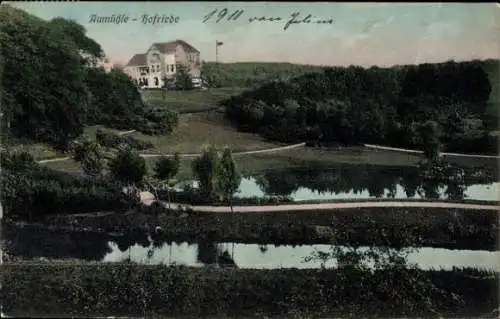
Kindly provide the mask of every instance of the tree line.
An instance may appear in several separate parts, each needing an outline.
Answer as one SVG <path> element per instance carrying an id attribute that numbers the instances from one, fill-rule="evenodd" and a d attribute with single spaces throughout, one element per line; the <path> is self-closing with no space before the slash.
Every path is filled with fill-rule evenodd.
<path id="1" fill-rule="evenodd" d="M 271 81 L 276 80 L 293 78 L 308 73 L 321 71 L 323 67 L 308 65 L 300 65 L 288 63 L 245 62 L 227 63 L 217 63 L 204 61 L 202 65 L 202 78 L 205 85 L 209 87 L 243 87 L 241 88 L 257 87 Z"/>
<path id="2" fill-rule="evenodd" d="M 320 72 L 311 72 L 294 78 L 274 80 L 255 89 L 229 98 L 222 102 L 228 118 L 242 130 L 259 133 L 269 139 L 287 143 L 305 141 L 311 144 L 353 144 L 370 143 L 409 148 L 424 148 L 423 135 L 426 121 L 436 121 L 440 134 L 440 141 L 446 151 L 496 154 L 498 137 L 492 134 L 499 125 L 494 120 L 492 108 L 498 110 L 498 104 L 490 99 L 492 88 L 486 68 L 491 68 L 491 61 L 474 61 L 465 62 L 448 61 L 444 63 L 397 66 L 389 68 L 370 67 L 366 69 L 358 66 L 325 68 Z"/>
<path id="3" fill-rule="evenodd" d="M 72 140 L 82 134 L 85 125 L 103 124 L 108 127 L 120 129 L 134 129 L 149 134 L 168 134 L 176 124 L 176 116 L 172 111 L 148 108 L 142 101 L 141 96 L 132 80 L 118 68 L 107 72 L 102 68 L 97 68 L 96 64 L 104 59 L 104 52 L 99 44 L 87 36 L 85 28 L 76 22 L 62 18 L 56 18 L 46 21 L 15 8 L 3 4 L 0 9 L 0 31 L 3 81 L 0 86 L 0 92 L 2 107 L 2 127 L 7 128 L 1 131 L 5 142 L 12 138 L 25 138 L 36 141 L 45 142 L 62 149 L 66 148 Z"/>

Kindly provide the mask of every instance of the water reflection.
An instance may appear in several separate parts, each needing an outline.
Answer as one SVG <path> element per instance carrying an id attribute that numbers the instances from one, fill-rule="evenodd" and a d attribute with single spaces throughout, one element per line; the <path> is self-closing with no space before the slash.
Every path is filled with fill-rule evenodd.
<path id="1" fill-rule="evenodd" d="M 151 236 L 139 235 L 111 239 L 101 234 L 85 233 L 72 233 L 52 232 L 30 229 L 8 229 L 6 233 L 6 244 L 8 253 L 22 259 L 28 259 L 44 257 L 50 259 L 63 259 L 67 258 L 91 261 L 113 262 L 130 260 L 132 262 L 147 264 L 163 264 L 167 265 L 178 264 L 193 266 L 216 265 L 228 267 L 251 268 L 321 268 L 321 262 L 313 260 L 305 263 L 304 258 L 318 251 L 326 251 L 330 249 L 331 245 L 311 245 L 289 246 L 229 243 L 218 243 L 208 240 L 200 240 L 196 243 L 161 241 L 154 240 Z M 470 267 L 500 271 L 500 251 L 491 252 L 479 250 L 453 250 L 437 248 L 424 247 L 417 249 L 408 255 L 408 262 L 415 263 L 421 268 L 425 269 L 434 268 Z M 333 259 L 326 262 L 326 267 L 336 267 L 336 261 Z M 384 248 L 377 250 L 383 255 L 388 249 Z"/>
<path id="2" fill-rule="evenodd" d="M 279 268 L 321 268 L 321 262 L 314 260 L 305 262 L 304 258 L 317 251 L 328 251 L 331 247 L 327 245 L 281 246 L 267 245 L 264 251 L 261 246 L 254 244 L 235 244 L 234 258 L 229 257 L 227 250 L 225 257 L 240 268 L 268 269 Z M 423 269 L 451 269 L 455 267 L 470 267 L 489 270 L 500 271 L 500 252 L 460 250 L 453 250 L 423 247 L 408 254 L 408 263 L 414 264 Z M 165 244 L 154 252 L 153 256 L 147 257 L 147 250 L 135 244 L 131 249 L 132 261 L 147 264 L 178 264 L 200 267 L 209 264 L 215 264 L 216 244 L 209 245 L 202 243 L 190 245 L 186 243 L 174 244 Z M 104 262 L 120 261 L 126 258 L 126 254 L 119 251 L 114 243 L 109 243 L 112 251 L 103 258 Z M 336 259 L 331 259 L 326 262 L 325 267 L 337 267 Z M 360 251 L 369 249 L 361 246 Z"/>
<path id="3" fill-rule="evenodd" d="M 340 164 L 342 165 L 323 167 L 317 166 L 313 167 L 305 166 L 282 170 L 269 171 L 253 176 L 247 176 L 242 182 L 237 197 L 253 197 L 276 196 L 288 197 L 295 201 L 337 199 L 363 199 L 386 198 L 403 199 L 407 198 L 418 199 L 424 198 L 461 200 L 465 198 L 480 200 L 500 200 L 500 186 L 496 169 L 484 168 L 464 168 L 452 165 L 445 167 L 439 178 L 429 178 L 422 175 L 422 170 L 417 167 L 393 167 L 355 164 Z"/>

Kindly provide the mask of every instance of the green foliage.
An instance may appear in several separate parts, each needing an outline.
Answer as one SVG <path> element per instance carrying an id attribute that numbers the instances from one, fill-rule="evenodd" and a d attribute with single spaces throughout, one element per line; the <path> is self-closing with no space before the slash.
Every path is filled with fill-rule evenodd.
<path id="1" fill-rule="evenodd" d="M 140 130 L 144 133 L 151 135 L 167 135 L 171 133 L 177 126 L 179 121 L 179 113 L 171 109 L 167 108 L 159 107 L 161 108 L 151 108 L 146 110 L 146 117 L 149 122 L 147 123 L 145 127 Z"/>
<path id="2" fill-rule="evenodd" d="M 224 199 L 228 199 L 230 203 L 233 195 L 238 189 L 241 181 L 241 177 L 237 170 L 235 161 L 234 161 L 231 150 L 226 147 L 221 153 L 213 146 L 209 146 L 203 150 L 203 154 L 192 162 L 193 176 L 199 181 L 200 195 L 204 198 L 211 200 Z"/>
<path id="3" fill-rule="evenodd" d="M 0 9 L 0 37 L 1 41 L 0 54 L 2 58 L 2 83 L 1 88 L 2 102 L 7 102 L 2 111 L 9 120 L 12 133 L 19 137 L 27 137 L 34 140 L 47 142 L 60 147 L 66 147 L 68 142 L 82 133 L 85 120 L 86 109 L 89 101 L 88 96 L 88 91 L 83 80 L 84 71 L 77 45 L 64 29 L 9 6 L 2 5 Z"/>
<path id="4" fill-rule="evenodd" d="M 185 67 L 181 65 L 177 65 L 176 67 L 177 71 L 174 78 L 175 88 L 178 90 L 190 90 L 194 88 L 192 80 L 192 78 Z"/>
<path id="5" fill-rule="evenodd" d="M 490 97 L 493 88 L 489 81 L 492 77 L 485 69 L 487 62 L 471 61 L 458 63 L 452 62 L 382 68 L 374 67 L 366 69 L 353 66 L 346 68 L 337 67 L 325 68 L 296 76 L 279 77 L 243 94 L 229 98 L 222 102 L 228 118 L 242 130 L 256 132 L 269 139 L 289 143 L 307 140 L 309 144 L 350 144 L 367 143 L 409 148 L 421 148 L 424 130 L 417 129 L 429 121 L 435 121 L 442 131 L 438 141 L 449 151 L 498 153 L 495 138 L 488 135 L 493 127 L 493 120 L 488 120 L 492 111 Z M 479 123 L 473 127 L 465 125 L 472 122 Z"/>
<path id="6" fill-rule="evenodd" d="M 216 197 L 220 194 L 218 187 L 218 178 L 220 173 L 219 156 L 217 149 L 213 146 L 209 146 L 203 150 L 202 155 L 194 160 L 193 159 L 192 166 L 193 174 L 199 182 L 200 192 L 204 197 L 212 199 Z"/>
<path id="7" fill-rule="evenodd" d="M 66 19 L 59 17 L 57 17 L 49 21 L 49 25 L 54 28 L 61 30 L 69 37 L 70 37 L 77 46 L 87 57 L 84 57 L 83 60 L 84 65 L 95 65 L 95 63 L 104 58 L 104 52 L 99 44 L 92 39 L 86 36 L 86 29 L 75 21 Z"/>
<path id="8" fill-rule="evenodd" d="M 176 153 L 173 158 L 165 157 L 160 158 L 156 163 L 154 168 L 155 174 L 155 178 L 165 181 L 170 181 L 176 176 L 179 171 L 180 163 L 180 158 L 178 153 Z"/>
<path id="9" fill-rule="evenodd" d="M 146 165 L 144 158 L 139 155 L 136 151 L 128 147 L 124 147 L 119 149 L 117 156 L 109 162 L 109 169 L 112 176 L 117 180 L 123 183 L 131 184 L 135 184 L 140 183 L 143 179 L 147 172 Z"/>
<path id="10" fill-rule="evenodd" d="M 439 156 L 440 146 L 440 134 L 438 125 L 435 121 L 429 120 L 422 124 L 419 129 L 420 130 L 419 134 L 421 137 L 423 145 L 423 149 L 424 155 L 427 160 L 432 161 L 436 160 Z"/>
<path id="11" fill-rule="evenodd" d="M 93 141 L 89 137 L 84 136 L 79 139 L 74 141 L 71 146 L 71 153 L 74 160 L 81 163 L 84 173 L 89 176 L 96 177 L 100 177 L 104 168 L 104 156 L 103 151 L 98 143 Z"/>
<path id="12" fill-rule="evenodd" d="M 96 133 L 96 141 L 102 146 L 108 148 L 117 148 L 123 145 L 125 145 L 131 148 L 138 150 L 144 150 L 151 149 L 155 146 L 151 142 L 147 141 L 141 140 L 136 139 L 130 136 L 121 136 L 117 134 L 99 129 Z"/>
<path id="13" fill-rule="evenodd" d="M 65 150 L 70 141 L 82 134 L 84 125 L 102 124 L 108 127 L 120 129 L 133 129 L 161 134 L 172 131 L 176 117 L 169 114 L 154 119 L 147 114 L 139 92 L 133 82 L 124 72 L 117 68 L 107 72 L 102 68 L 96 68 L 96 62 L 104 60 L 104 54 L 100 45 L 92 39 L 86 36 L 86 29 L 74 21 L 58 17 L 48 22 L 4 4 L 0 10 L 0 38 L 3 45 L 0 49 L 3 79 L 0 89 L 3 116 L 1 120 L 12 136 L 50 143 Z"/>
<path id="14" fill-rule="evenodd" d="M 0 183 L 2 189 L 1 196 L 2 204 L 8 218 L 18 217 L 23 219 L 32 220 L 39 219 L 51 214 L 69 214 L 87 212 L 93 212 L 101 210 L 122 210 L 127 204 L 127 200 L 119 187 L 111 181 L 78 179 L 65 173 L 54 171 L 37 164 L 30 155 L 23 153 L 18 154 L 14 153 L 2 152 Z"/>
<path id="15" fill-rule="evenodd" d="M 219 161 L 220 168 L 218 182 L 218 187 L 225 198 L 231 203 L 232 196 L 238 191 L 239 186 L 241 182 L 241 176 L 238 171 L 230 148 L 226 147 L 223 151 L 220 157 Z"/>
<path id="16" fill-rule="evenodd" d="M 349 269 L 320 271 L 307 269 L 247 270 L 230 269 L 223 271 L 207 268 L 174 267 L 121 264 L 96 264 L 69 262 L 59 262 L 42 264 L 38 262 L 36 266 L 29 264 L 4 265 L 2 273 L 3 311 L 7 314 L 28 316 L 35 313 L 39 315 L 92 316 L 122 315 L 148 317 L 193 317 L 208 316 L 220 318 L 253 317 L 409 317 L 448 317 L 478 317 L 492 312 L 498 304 L 497 274 L 472 269 L 448 271 L 439 270 L 429 271 L 396 269 L 382 270 L 371 273 Z"/>
<path id="17" fill-rule="evenodd" d="M 85 71 L 85 82 L 91 93 L 91 100 L 87 117 L 88 125 L 102 124 L 108 127 L 119 129 L 136 129 L 140 131 L 146 126 L 147 120 L 145 117 L 145 106 L 138 90 L 130 78 L 122 71 L 118 69 L 113 69 L 108 73 L 102 68 L 87 68 Z"/>
<path id="18" fill-rule="evenodd" d="M 202 77 L 205 85 L 212 88 L 223 87 L 257 87 L 273 80 L 293 78 L 311 72 L 320 72 L 322 68 L 317 66 L 290 64 L 292 63 L 275 63 L 253 62 L 220 63 L 208 62 L 202 62 Z"/>

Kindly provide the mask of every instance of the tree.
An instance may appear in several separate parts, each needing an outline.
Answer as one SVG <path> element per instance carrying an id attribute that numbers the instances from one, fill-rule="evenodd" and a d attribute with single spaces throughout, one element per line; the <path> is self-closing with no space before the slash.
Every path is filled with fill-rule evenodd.
<path id="1" fill-rule="evenodd" d="M 441 145 L 440 144 L 440 134 L 438 125 L 435 121 L 429 120 L 420 126 L 420 136 L 421 136 L 424 149 L 423 150 L 425 158 L 429 161 L 434 161 L 438 159 Z"/>
<path id="2" fill-rule="evenodd" d="M 88 110 L 87 123 L 92 125 L 99 124 L 118 129 L 135 129 L 140 131 L 146 127 L 145 106 L 140 93 L 137 89 L 131 78 L 122 71 L 118 69 L 113 69 L 108 73 L 102 68 L 89 68 L 85 70 L 85 82 L 91 94 L 91 106 Z"/>
<path id="3" fill-rule="evenodd" d="M 177 71 L 174 78 L 175 86 L 177 90 L 190 90 L 194 88 L 192 78 L 188 72 L 186 67 L 182 65 L 177 65 Z"/>
<path id="4" fill-rule="evenodd" d="M 76 162 L 80 162 L 83 170 L 88 176 L 97 177 L 101 176 L 102 172 L 104 168 L 104 156 L 103 151 L 98 143 L 93 141 L 85 136 L 78 140 L 74 141 L 71 148 L 71 153 L 73 158 Z"/>
<path id="5" fill-rule="evenodd" d="M 236 164 L 232 155 L 232 152 L 230 148 L 226 147 L 223 152 L 220 158 L 220 167 L 218 180 L 220 189 L 224 197 L 228 200 L 230 205 L 231 211 L 233 213 L 232 197 L 237 191 L 240 185 L 241 181 L 241 176 L 237 170 Z"/>
<path id="6" fill-rule="evenodd" d="M 197 158 L 193 161 L 192 166 L 193 174 L 199 182 L 200 192 L 206 199 L 211 200 L 215 198 L 219 195 L 218 186 L 219 186 L 217 180 L 219 176 L 219 155 L 216 148 L 213 146 L 209 146 L 204 149 L 201 156 Z"/>
<path id="7" fill-rule="evenodd" d="M 180 157 L 178 153 L 176 153 L 173 158 L 163 157 L 158 160 L 154 168 L 155 173 L 154 177 L 161 181 L 159 182 L 166 183 L 169 187 L 175 177 L 178 173 L 180 164 Z M 168 186 L 167 188 L 167 193 L 169 205 L 170 205 L 170 191 Z"/>
<path id="8" fill-rule="evenodd" d="M 87 31 L 84 27 L 73 20 L 66 19 L 61 17 L 57 17 L 49 21 L 49 25 L 60 30 L 70 38 L 71 38 L 78 48 L 82 54 L 82 61 L 84 65 L 91 66 L 95 66 L 99 61 L 103 61 L 105 57 L 104 52 L 102 48 L 97 42 L 90 38 L 85 35 Z"/>
<path id="9" fill-rule="evenodd" d="M 123 183 L 131 184 L 135 184 L 140 183 L 143 179 L 147 172 L 145 160 L 134 150 L 128 147 L 124 147 L 119 150 L 117 156 L 109 162 L 109 167 L 111 175 L 117 180 Z"/>
<path id="10" fill-rule="evenodd" d="M 65 149 L 70 141 L 82 133 L 85 122 L 85 115 L 89 100 L 89 93 L 83 81 L 83 72 L 84 68 L 78 46 L 72 37 L 68 36 L 65 30 L 32 15 L 3 4 L 0 8 L 0 55 L 2 59 L 2 93 L 8 95 L 10 101 L 8 107 L 4 111 L 10 123 L 13 135 L 46 142 L 58 147 Z"/>

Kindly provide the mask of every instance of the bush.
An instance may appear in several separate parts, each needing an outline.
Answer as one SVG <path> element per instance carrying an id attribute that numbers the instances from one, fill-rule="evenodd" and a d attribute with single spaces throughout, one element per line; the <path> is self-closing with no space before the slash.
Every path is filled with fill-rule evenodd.
<path id="1" fill-rule="evenodd" d="M 139 150 L 145 150 L 154 148 L 154 144 L 148 141 L 136 139 L 130 136 L 121 136 L 110 132 L 106 132 L 99 129 L 96 133 L 96 139 L 99 144 L 105 147 L 112 148 L 117 148 L 122 145 L 125 145 L 134 149 Z"/>
<path id="2" fill-rule="evenodd" d="M 1 196 L 3 206 L 7 216 L 17 215 L 22 218 L 32 220 L 41 219 L 48 215 L 95 212 L 101 210 L 121 210 L 129 206 L 129 201 L 119 186 L 109 181 L 99 180 L 92 180 L 85 178 L 77 178 L 66 173 L 52 170 L 29 160 L 29 156 L 24 155 L 3 153 L 2 172 L 0 179 L 2 189 Z"/>

